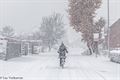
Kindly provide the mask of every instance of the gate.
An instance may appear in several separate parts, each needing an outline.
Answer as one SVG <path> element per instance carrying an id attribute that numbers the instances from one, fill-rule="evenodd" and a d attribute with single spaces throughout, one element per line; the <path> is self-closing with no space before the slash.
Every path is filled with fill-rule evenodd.
<path id="1" fill-rule="evenodd" d="M 21 51 L 22 55 L 28 55 L 29 51 L 29 44 L 24 42 L 22 42 L 21 45 Z"/>

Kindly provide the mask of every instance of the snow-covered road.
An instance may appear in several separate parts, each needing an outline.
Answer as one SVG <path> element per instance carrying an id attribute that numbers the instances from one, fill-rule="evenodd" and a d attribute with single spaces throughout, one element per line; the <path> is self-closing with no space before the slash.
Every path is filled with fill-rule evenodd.
<path id="1" fill-rule="evenodd" d="M 0 61 L 0 76 L 8 77 L 10 76 L 19 77 L 23 77 L 23 79 L 21 80 L 120 80 L 120 64 L 113 63 L 109 61 L 109 60 L 102 57 L 96 59 L 95 57 L 91 56 L 72 55 L 68 54 L 66 61 L 66 64 L 64 69 L 61 69 L 59 66 L 59 61 L 58 56 L 54 54 L 50 55 L 52 53 L 48 53 L 48 56 L 47 54 L 37 55 L 31 55 L 23 57 L 15 58 L 10 60 L 6 62 L 4 61 Z M 20 80 L 22 79 L 17 79 Z M 2 80 L 1 78 L 0 80 Z"/>

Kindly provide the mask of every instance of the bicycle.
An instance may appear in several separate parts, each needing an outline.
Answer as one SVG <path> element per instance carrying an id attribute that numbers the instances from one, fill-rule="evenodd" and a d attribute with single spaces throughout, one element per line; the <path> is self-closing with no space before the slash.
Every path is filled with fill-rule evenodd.
<path id="1" fill-rule="evenodd" d="M 65 62 L 65 58 L 67 57 L 63 56 L 60 56 L 60 67 L 64 68 Z"/>

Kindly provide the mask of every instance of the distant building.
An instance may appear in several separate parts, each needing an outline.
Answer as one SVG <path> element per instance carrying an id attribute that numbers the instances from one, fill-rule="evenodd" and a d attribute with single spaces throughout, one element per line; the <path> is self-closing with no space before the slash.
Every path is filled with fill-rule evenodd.
<path id="1" fill-rule="evenodd" d="M 117 20 L 117 21 L 110 26 L 110 48 L 112 49 L 116 48 L 120 48 L 120 19 Z"/>
<path id="2" fill-rule="evenodd" d="M 6 60 L 17 57 L 21 56 L 21 42 L 19 40 L 12 38 L 4 37 L 0 35 L 0 60 Z"/>

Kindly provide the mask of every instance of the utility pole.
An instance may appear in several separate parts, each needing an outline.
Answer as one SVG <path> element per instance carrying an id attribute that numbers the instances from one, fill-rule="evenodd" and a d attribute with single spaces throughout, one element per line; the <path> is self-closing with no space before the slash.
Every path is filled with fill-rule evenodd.
<path id="1" fill-rule="evenodd" d="M 109 0 L 107 0 L 107 13 L 108 17 L 107 15 L 108 18 L 107 23 L 108 27 L 107 34 L 108 34 L 107 39 L 107 44 L 108 52 L 108 56 L 110 56 L 110 28 L 109 24 L 110 20 L 109 22 L 110 16 L 109 12 L 110 12 L 109 4 Z"/>

